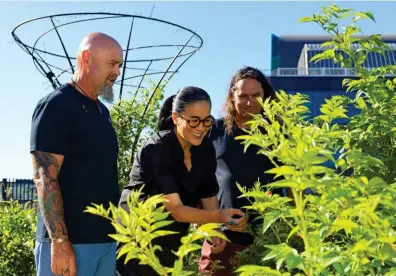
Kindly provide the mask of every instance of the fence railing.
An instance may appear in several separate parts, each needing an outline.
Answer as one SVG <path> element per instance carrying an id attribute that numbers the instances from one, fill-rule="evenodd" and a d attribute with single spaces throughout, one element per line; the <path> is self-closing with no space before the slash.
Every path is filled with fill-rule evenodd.
<path id="1" fill-rule="evenodd" d="M 13 180 L 7 179 L 3 179 L 2 182 L 1 192 L 1 196 L 3 201 L 16 200 L 23 204 L 28 203 L 29 206 L 32 207 L 36 206 L 37 195 L 35 186 L 34 182 L 30 179 L 17 179 Z"/>
<path id="2" fill-rule="evenodd" d="M 320 68 L 278 68 L 274 70 L 271 72 L 271 76 L 278 76 L 285 77 L 289 76 L 302 77 L 310 76 L 308 77 L 324 77 L 322 76 L 328 77 L 335 76 L 333 77 L 348 76 L 355 76 L 355 72 L 351 69 L 343 68 L 330 68 L 322 67 Z M 365 68 L 370 71 L 376 68 Z M 386 76 L 395 76 L 390 74 Z"/>

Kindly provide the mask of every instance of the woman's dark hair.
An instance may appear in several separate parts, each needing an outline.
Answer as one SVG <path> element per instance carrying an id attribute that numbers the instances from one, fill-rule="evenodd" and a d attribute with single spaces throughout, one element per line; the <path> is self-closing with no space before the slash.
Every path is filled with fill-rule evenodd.
<path id="1" fill-rule="evenodd" d="M 245 66 L 237 71 L 232 77 L 230 83 L 226 100 L 226 106 L 225 104 L 226 114 L 224 121 L 226 132 L 230 133 L 232 129 L 234 122 L 235 124 L 236 111 L 233 99 L 236 88 L 236 83 L 241 80 L 246 79 L 254 79 L 258 81 L 261 85 L 264 92 L 263 100 L 270 98 L 273 100 L 275 99 L 275 93 L 266 76 L 259 70 L 255 68 L 249 66 Z"/>
<path id="2" fill-rule="evenodd" d="M 210 97 L 208 93 L 204 90 L 200 88 L 192 86 L 188 86 L 179 90 L 176 94 L 169 97 L 165 100 L 160 110 L 157 125 L 158 131 L 164 130 L 168 130 L 173 129 L 174 125 L 171 117 L 173 112 L 180 114 L 184 112 L 185 108 L 191 104 L 198 102 L 205 101 L 209 103 L 211 107 L 212 106 Z"/>

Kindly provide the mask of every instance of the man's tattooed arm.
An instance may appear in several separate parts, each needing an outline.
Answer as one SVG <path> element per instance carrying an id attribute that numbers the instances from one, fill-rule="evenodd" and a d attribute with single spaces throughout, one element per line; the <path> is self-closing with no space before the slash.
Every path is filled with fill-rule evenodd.
<path id="1" fill-rule="evenodd" d="M 59 239 L 68 239 L 68 234 L 64 219 L 63 202 L 59 184 L 57 179 L 59 171 L 63 162 L 64 156 L 46 152 L 36 151 L 31 154 L 32 155 L 34 171 L 34 181 L 36 185 L 38 197 L 39 206 L 42 216 L 50 237 L 52 240 Z"/>

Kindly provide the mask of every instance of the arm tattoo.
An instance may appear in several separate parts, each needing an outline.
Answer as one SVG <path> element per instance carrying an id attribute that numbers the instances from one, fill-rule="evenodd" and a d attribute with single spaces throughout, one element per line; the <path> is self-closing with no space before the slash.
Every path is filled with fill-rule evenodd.
<path id="1" fill-rule="evenodd" d="M 32 153 L 33 157 L 34 171 L 34 179 L 36 184 L 39 204 L 43 219 L 51 239 L 63 239 L 67 238 L 68 234 L 64 219 L 63 202 L 59 184 L 57 178 L 60 166 L 56 158 L 51 153 L 36 151 Z"/>

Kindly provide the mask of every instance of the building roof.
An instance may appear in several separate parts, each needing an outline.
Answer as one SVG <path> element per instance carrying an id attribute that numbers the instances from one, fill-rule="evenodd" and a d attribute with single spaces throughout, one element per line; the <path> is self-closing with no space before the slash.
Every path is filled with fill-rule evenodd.
<path id="1" fill-rule="evenodd" d="M 308 44 L 309 48 L 315 48 L 315 46 L 320 46 L 321 43 L 332 40 L 332 36 L 328 35 L 284 35 L 278 36 L 272 33 L 271 62 L 271 70 L 274 70 L 278 68 L 298 68 L 301 61 L 301 55 L 303 50 Z M 396 35 L 392 34 L 388 34 L 384 35 L 381 35 L 381 39 L 390 46 L 392 51 L 395 51 L 393 45 L 396 41 Z M 374 55 L 374 64 L 380 58 L 379 55 Z M 365 39 L 363 38 L 368 38 L 368 35 L 354 36 Z M 392 61 L 392 65 L 394 58 L 393 56 L 387 59 Z M 389 62 L 383 62 L 380 64 L 389 64 Z"/>
<path id="2" fill-rule="evenodd" d="M 332 36 L 328 35 L 280 35 L 282 36 L 278 36 L 282 41 L 287 42 L 303 42 L 307 43 L 308 41 L 317 42 L 321 42 L 328 41 L 332 39 Z M 396 35 L 392 34 L 387 34 L 385 35 L 381 35 L 382 40 L 387 41 L 392 41 L 396 42 Z M 368 35 L 357 35 L 353 37 L 364 38 L 362 39 L 367 38 L 370 36 Z"/>

